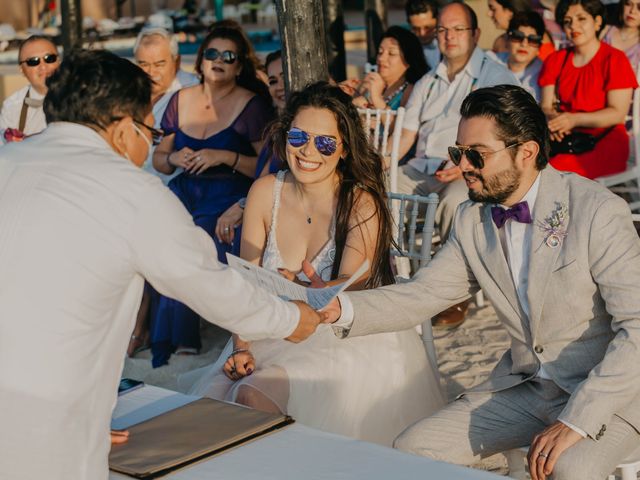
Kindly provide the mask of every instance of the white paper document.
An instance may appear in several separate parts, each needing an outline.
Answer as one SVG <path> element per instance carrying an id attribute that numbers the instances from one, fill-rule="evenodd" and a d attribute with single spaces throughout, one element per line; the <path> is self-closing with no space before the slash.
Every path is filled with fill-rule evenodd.
<path id="1" fill-rule="evenodd" d="M 298 300 L 303 301 L 308 304 L 314 309 L 318 310 L 328 305 L 330 301 L 347 288 L 367 271 L 369 267 L 369 261 L 365 260 L 355 273 L 346 281 L 338 285 L 322 288 L 309 288 L 295 283 L 286 279 L 279 274 L 251 263 L 231 254 L 227 253 L 228 265 L 242 274 L 247 280 L 269 292 L 280 297 L 285 300 Z"/>

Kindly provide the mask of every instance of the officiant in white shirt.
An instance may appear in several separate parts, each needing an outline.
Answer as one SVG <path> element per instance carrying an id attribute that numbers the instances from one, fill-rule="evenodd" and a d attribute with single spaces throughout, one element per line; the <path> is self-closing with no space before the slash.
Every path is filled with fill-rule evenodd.
<path id="1" fill-rule="evenodd" d="M 11 479 L 101 480 L 108 477 L 109 426 L 128 340 L 143 291 L 143 276 L 162 294 L 181 300 L 207 319 L 250 340 L 262 338 L 286 338 L 298 342 L 313 332 L 320 319 L 318 314 L 305 305 L 285 302 L 245 282 L 239 274 L 218 263 L 214 243 L 193 221 L 178 199 L 155 177 L 138 168 L 146 157 L 154 131 L 151 110 L 151 80 L 139 67 L 106 51 L 70 51 L 57 72 L 50 78 L 44 107 L 50 127 L 38 135 L 0 149 L 0 423 L 4 432 L 0 439 L 0 477 Z"/>

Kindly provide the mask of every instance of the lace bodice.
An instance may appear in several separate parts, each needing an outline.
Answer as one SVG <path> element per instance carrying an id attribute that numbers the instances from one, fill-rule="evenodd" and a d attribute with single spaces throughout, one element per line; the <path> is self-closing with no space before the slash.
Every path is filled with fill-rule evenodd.
<path id="1" fill-rule="evenodd" d="M 286 171 L 278 171 L 274 185 L 272 215 L 271 223 L 268 234 L 267 242 L 262 260 L 262 267 L 275 271 L 284 265 L 284 263 L 277 244 L 276 234 L 278 214 L 280 205 L 281 193 Z M 331 272 L 335 256 L 335 222 L 332 222 L 330 236 L 329 240 L 313 259 L 311 263 L 314 268 L 324 281 L 330 280 Z M 310 281 L 301 271 L 297 277 L 304 281 Z"/>

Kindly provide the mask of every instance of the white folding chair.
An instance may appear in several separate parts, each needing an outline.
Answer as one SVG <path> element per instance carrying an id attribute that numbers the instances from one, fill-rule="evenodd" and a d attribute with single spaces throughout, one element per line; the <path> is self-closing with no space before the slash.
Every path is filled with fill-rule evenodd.
<path id="1" fill-rule="evenodd" d="M 630 198 L 629 206 L 632 211 L 636 211 L 640 210 L 640 87 L 634 90 L 632 105 L 632 116 L 631 114 L 632 125 L 631 146 L 629 164 L 627 170 L 621 173 L 600 177 L 595 179 L 599 183 L 617 193 L 624 193 L 629 194 Z M 636 75 L 640 80 L 640 63 Z"/>
<path id="2" fill-rule="evenodd" d="M 414 263 L 414 271 L 426 265 L 431 260 L 431 253 L 432 237 L 434 232 L 435 214 L 439 199 L 437 194 L 433 193 L 426 197 L 418 195 L 410 195 L 395 193 L 388 193 L 390 209 L 399 213 L 399 218 L 406 218 L 405 212 L 409 213 L 407 226 L 402 222 L 394 222 L 394 238 L 397 248 L 392 247 L 390 254 L 396 258 L 396 265 L 405 263 L 401 273 L 398 268 L 397 282 L 407 281 L 410 276 L 410 266 L 407 270 L 408 262 Z M 432 332 L 431 319 L 429 318 L 423 322 L 419 331 L 428 359 L 437 371 L 437 357 Z M 426 209 L 422 231 L 419 236 L 417 230 L 420 205 L 426 205 Z"/>
<path id="3" fill-rule="evenodd" d="M 404 106 L 395 110 L 387 109 L 383 110 L 379 109 L 357 109 L 362 119 L 365 131 L 371 144 L 378 152 L 382 157 L 389 156 L 390 160 L 389 175 L 389 191 L 393 192 L 397 191 L 399 152 L 401 134 L 405 112 Z M 393 121 L 393 133 L 391 137 L 391 145 L 389 145 L 389 138 Z"/>

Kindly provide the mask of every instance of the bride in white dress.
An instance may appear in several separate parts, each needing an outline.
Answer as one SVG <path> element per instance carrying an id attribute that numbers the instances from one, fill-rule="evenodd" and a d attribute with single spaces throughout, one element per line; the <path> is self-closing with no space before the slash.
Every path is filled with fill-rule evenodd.
<path id="1" fill-rule="evenodd" d="M 290 170 L 258 179 L 250 191 L 244 216 L 241 256 L 272 270 L 299 271 L 302 263 L 315 284 L 336 284 L 349 276 L 368 258 L 371 268 L 352 288 L 371 288 L 394 281 L 389 261 L 391 221 L 386 205 L 381 160 L 368 145 L 357 112 L 346 95 L 338 88 L 321 82 L 293 95 L 272 135 L 276 155 L 287 159 Z M 433 366 L 429 364 L 419 337 L 414 330 L 343 339 L 336 337 L 332 326 L 322 325 L 307 341 L 297 344 L 281 340 L 266 340 L 248 343 L 234 335 L 217 362 L 195 384 L 190 393 L 241 403 L 260 410 L 285 412 L 301 423 L 323 430 L 387 445 L 410 424 L 433 413 L 443 405 L 443 396 Z M 298 280 L 309 281 L 301 271 Z"/>

